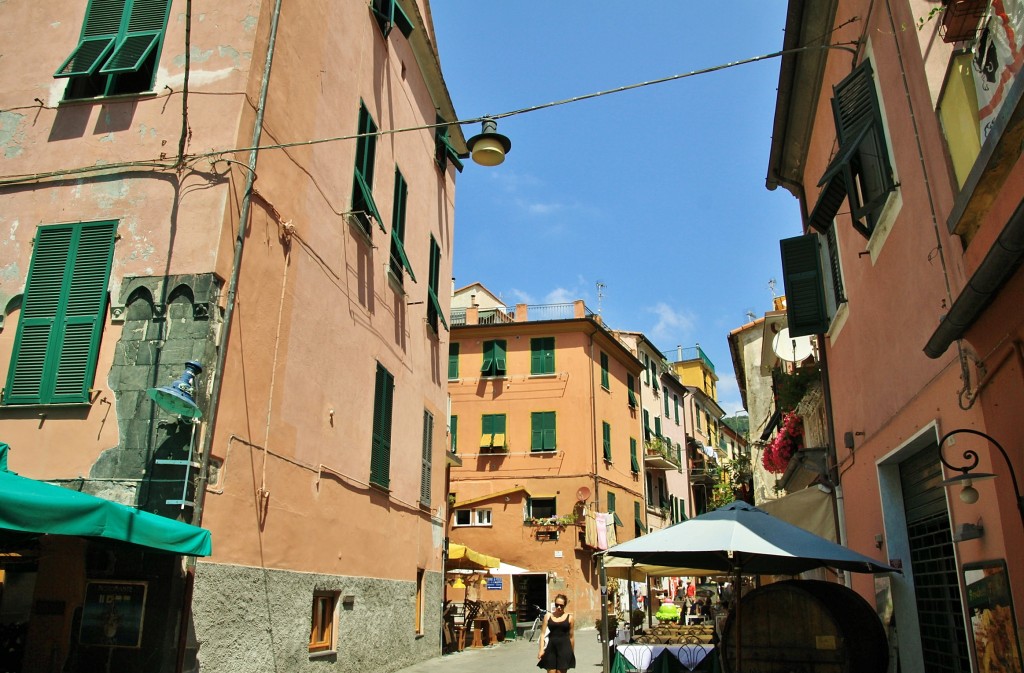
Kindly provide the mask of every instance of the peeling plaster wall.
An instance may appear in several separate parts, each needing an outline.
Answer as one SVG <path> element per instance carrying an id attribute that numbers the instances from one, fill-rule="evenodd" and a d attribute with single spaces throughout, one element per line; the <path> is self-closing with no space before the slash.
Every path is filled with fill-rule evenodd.
<path id="1" fill-rule="evenodd" d="M 415 582 L 293 572 L 254 567 L 201 562 L 197 565 L 193 609 L 194 632 L 185 670 L 221 673 L 256 673 L 322 671 L 387 673 L 435 656 L 440 652 L 442 574 L 427 571 L 424 578 L 425 592 L 422 636 L 415 634 Z M 337 654 L 311 660 L 308 650 L 312 596 L 316 590 L 338 592 L 340 597 L 352 595 L 355 599 L 349 610 L 339 597 L 336 615 Z M 198 664 L 189 660 L 197 656 Z"/>

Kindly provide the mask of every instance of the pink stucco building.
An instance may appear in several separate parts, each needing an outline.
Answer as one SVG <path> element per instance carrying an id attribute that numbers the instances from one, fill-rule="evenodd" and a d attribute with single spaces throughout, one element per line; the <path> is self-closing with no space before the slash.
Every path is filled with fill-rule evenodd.
<path id="1" fill-rule="evenodd" d="M 10 445 L 5 466 L 22 477 L 86 493 L 97 508 L 113 503 L 209 530 L 213 548 L 188 552 L 165 535 L 68 535 L 39 516 L 15 532 L 7 517 L 0 524 L 0 623 L 25 634 L 28 643 L 8 670 L 220 671 L 291 670 L 390 670 L 435 655 L 440 649 L 446 396 L 441 360 L 447 349 L 455 181 L 465 143 L 442 79 L 427 0 L 315 3 L 230 0 L 213 5 L 182 0 L 62 0 L 46 3 L 3 3 L 0 90 L 0 369 L 6 382 L 0 402 L 0 441 Z M 203 366 L 192 394 L 202 417 L 193 425 L 156 406 L 146 392 L 178 378 L 188 360 Z"/>
<path id="2" fill-rule="evenodd" d="M 990 670 L 995 656 L 1020 668 L 1021 610 L 1024 600 L 1024 517 L 1013 474 L 1024 475 L 1024 434 L 1019 419 L 1024 402 L 1021 307 L 1024 303 L 1024 166 L 1020 149 L 1024 6 L 1014 0 L 948 2 L 839 0 L 819 3 L 790 0 L 767 186 L 785 188 L 801 201 L 803 235 L 781 241 L 790 334 L 814 335 L 821 356 L 829 437 L 828 484 L 836 488 L 841 541 L 856 550 L 902 567 L 903 572 L 878 583 L 863 575 L 845 579 L 885 616 L 903 671 Z M 971 484 L 942 484 L 971 467 L 996 477 Z"/>

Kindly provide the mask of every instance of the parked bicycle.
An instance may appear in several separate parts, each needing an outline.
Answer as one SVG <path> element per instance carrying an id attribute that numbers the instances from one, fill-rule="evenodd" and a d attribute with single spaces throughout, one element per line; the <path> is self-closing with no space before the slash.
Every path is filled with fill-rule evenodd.
<path id="1" fill-rule="evenodd" d="M 538 611 L 538 614 L 531 626 L 527 629 L 528 641 L 532 643 L 543 622 L 544 615 L 549 613 L 549 611 L 537 605 L 532 606 Z"/>

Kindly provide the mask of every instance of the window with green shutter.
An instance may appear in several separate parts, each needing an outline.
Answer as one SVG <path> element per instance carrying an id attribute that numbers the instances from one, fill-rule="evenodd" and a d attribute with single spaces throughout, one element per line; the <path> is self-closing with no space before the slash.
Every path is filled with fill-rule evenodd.
<path id="1" fill-rule="evenodd" d="M 646 489 L 647 497 L 646 501 L 648 506 L 653 507 L 654 505 L 654 498 L 653 477 L 652 473 L 648 471 L 645 475 Z"/>
<path id="2" fill-rule="evenodd" d="M 663 387 L 662 389 L 664 401 L 664 414 L 667 420 L 670 416 L 670 407 L 667 387 Z"/>
<path id="3" fill-rule="evenodd" d="M 634 474 L 638 474 L 640 470 L 638 458 L 637 446 L 637 442 L 636 438 L 630 437 L 630 449 L 631 471 Z"/>
<path id="4" fill-rule="evenodd" d="M 68 78 L 68 85 L 65 92 L 65 99 L 76 99 L 146 92 L 152 88 L 167 23 L 170 0 L 90 0 L 87 6 L 79 42 L 54 74 L 54 78 Z"/>
<path id="5" fill-rule="evenodd" d="M 449 343 L 449 350 L 448 375 L 448 380 L 457 380 L 459 377 L 459 363 L 460 343 Z"/>
<path id="6" fill-rule="evenodd" d="M 390 465 L 393 403 L 394 387 L 394 376 L 378 361 L 376 371 L 370 473 L 370 483 L 386 489 L 390 487 Z"/>
<path id="7" fill-rule="evenodd" d="M 615 513 L 616 509 L 616 494 L 610 490 L 607 494 L 607 513 Z"/>
<path id="8" fill-rule="evenodd" d="M 644 441 L 648 442 L 652 439 L 652 435 L 650 427 L 650 419 L 649 412 L 646 408 L 643 411 L 643 423 Z"/>
<path id="9" fill-rule="evenodd" d="M 383 220 L 373 197 L 372 188 L 374 176 L 377 134 L 377 127 L 364 103 L 360 102 L 356 146 L 356 161 L 353 180 L 351 214 L 365 233 L 370 236 L 372 229 L 372 220 L 376 221 L 383 232 L 384 230 Z"/>
<path id="10" fill-rule="evenodd" d="M 814 233 L 780 240 L 783 274 L 787 303 L 787 317 L 790 337 L 812 335 L 827 332 L 829 325 L 829 318 L 827 310 L 823 280 L 819 236 Z"/>
<path id="11" fill-rule="evenodd" d="M 601 385 L 605 390 L 610 390 L 609 363 L 609 359 L 606 353 L 602 352 L 600 355 Z"/>
<path id="12" fill-rule="evenodd" d="M 107 300 L 107 287 L 112 260 L 117 221 L 105 221 L 41 226 L 37 229 L 3 400 L 6 405 L 87 403 L 94 378 Z"/>
<path id="13" fill-rule="evenodd" d="M 603 435 L 603 447 L 604 461 L 612 462 L 611 428 L 610 423 L 604 422 L 602 423 Z"/>
<path id="14" fill-rule="evenodd" d="M 531 338 L 531 375 L 551 374 L 555 373 L 554 355 L 555 341 L 554 337 L 543 337 L 539 338 Z"/>
<path id="15" fill-rule="evenodd" d="M 506 376 L 506 340 L 493 340 L 483 342 L 483 361 L 480 373 L 484 376 Z"/>
<path id="16" fill-rule="evenodd" d="M 454 416 L 451 416 L 449 425 L 450 439 L 450 451 L 453 455 L 457 453 L 458 423 L 458 415 Z"/>
<path id="17" fill-rule="evenodd" d="M 412 35 L 413 25 L 409 17 L 397 0 L 371 0 L 371 10 L 384 37 L 387 37 L 395 26 L 407 39 Z"/>
<path id="18" fill-rule="evenodd" d="M 675 424 L 678 425 L 680 424 L 680 408 L 679 399 L 677 395 L 673 394 L 674 410 L 674 416 Z"/>
<path id="19" fill-rule="evenodd" d="M 638 405 L 638 402 L 635 391 L 635 377 L 631 374 L 627 374 L 627 385 L 628 403 L 630 407 L 635 409 Z"/>
<path id="20" fill-rule="evenodd" d="M 417 281 L 406 253 L 404 240 L 406 220 L 406 205 L 408 197 L 408 186 L 401 173 L 396 166 L 390 253 L 390 270 L 401 284 L 404 279 L 403 271 L 408 273 L 413 282 Z"/>
<path id="21" fill-rule="evenodd" d="M 442 171 L 446 170 L 449 161 L 451 162 L 460 174 L 463 170 L 464 166 L 457 152 L 451 143 L 450 138 L 450 132 L 448 126 L 437 126 L 435 129 L 435 161 Z M 447 121 L 439 116 L 435 118 L 437 124 L 445 124 Z"/>
<path id="22" fill-rule="evenodd" d="M 866 238 L 871 237 L 889 195 L 895 187 L 871 63 L 866 60 L 833 88 L 832 106 L 839 145 L 839 150 L 819 182 L 819 187 L 823 186 L 822 197 L 830 204 L 835 204 L 830 217 L 825 213 L 819 214 L 816 204 L 813 221 L 817 222 L 834 217 L 844 192 L 849 202 L 854 228 Z"/>
<path id="23" fill-rule="evenodd" d="M 439 333 L 439 322 L 448 330 L 448 325 L 443 313 L 438 294 L 439 282 L 439 274 L 441 263 L 441 248 L 432 234 L 430 238 L 429 265 L 427 319 L 428 323 L 435 333 Z"/>
<path id="24" fill-rule="evenodd" d="M 642 519 L 641 510 L 641 506 L 639 501 L 634 501 L 634 533 L 637 538 L 647 532 L 647 528 Z"/>
<path id="25" fill-rule="evenodd" d="M 506 448 L 506 418 L 505 414 L 486 414 L 481 416 L 481 430 L 480 449 L 497 449 L 502 450 Z"/>
<path id="26" fill-rule="evenodd" d="M 661 417 L 654 417 L 654 433 L 656 437 L 662 437 L 662 432 Z"/>
<path id="27" fill-rule="evenodd" d="M 432 449 L 434 420 L 433 416 L 428 410 L 424 410 L 423 425 L 422 459 L 421 476 L 420 503 L 429 507 L 431 503 L 432 458 Z"/>
<path id="28" fill-rule="evenodd" d="M 531 412 L 531 451 L 535 452 L 548 451 L 554 451 L 556 448 L 556 416 L 555 412 Z"/>

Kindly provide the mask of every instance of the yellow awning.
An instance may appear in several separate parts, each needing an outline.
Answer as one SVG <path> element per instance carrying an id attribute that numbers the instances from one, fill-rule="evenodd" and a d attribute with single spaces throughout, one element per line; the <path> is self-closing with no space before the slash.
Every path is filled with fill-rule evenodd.
<path id="1" fill-rule="evenodd" d="M 473 550 L 463 545 L 452 543 L 449 546 L 449 551 L 447 569 L 459 568 L 464 569 L 480 569 L 497 568 L 500 564 L 500 560 L 496 557 L 489 556 Z"/>

